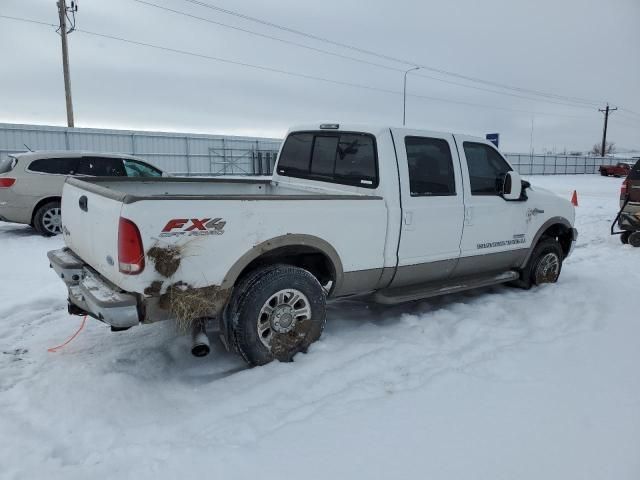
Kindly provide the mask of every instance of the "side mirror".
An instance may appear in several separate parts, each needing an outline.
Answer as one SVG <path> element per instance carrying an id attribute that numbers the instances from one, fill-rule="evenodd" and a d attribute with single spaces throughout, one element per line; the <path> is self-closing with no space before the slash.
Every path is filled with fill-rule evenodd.
<path id="1" fill-rule="evenodd" d="M 522 181 L 520 176 L 518 172 L 510 171 L 506 173 L 504 178 L 502 190 L 502 195 L 505 200 L 509 201 L 513 201 L 520 200 L 522 192 Z"/>

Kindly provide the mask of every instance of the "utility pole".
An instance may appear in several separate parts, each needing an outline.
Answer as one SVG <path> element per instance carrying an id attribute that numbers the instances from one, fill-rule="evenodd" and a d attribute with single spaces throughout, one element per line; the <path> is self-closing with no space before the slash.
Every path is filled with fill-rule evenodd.
<path id="1" fill-rule="evenodd" d="M 67 121 L 68 127 L 74 127 L 74 120 L 69 70 L 68 49 L 67 34 L 72 32 L 75 28 L 75 13 L 77 10 L 77 2 L 71 1 L 71 7 L 67 7 L 66 0 L 58 0 L 57 2 L 59 21 L 59 32 L 61 37 L 63 70 L 65 90 Z M 67 23 L 68 13 L 73 14 L 72 26 L 68 30 Z"/>
<path id="2" fill-rule="evenodd" d="M 421 68 L 419 67 L 414 67 L 410 69 L 409 69 L 404 72 L 403 96 L 403 126 L 405 126 L 406 120 L 406 90 L 407 78 L 407 74 L 412 71 L 418 70 Z"/>
<path id="3" fill-rule="evenodd" d="M 603 136 L 602 143 L 601 152 L 601 156 L 604 157 L 606 152 L 606 139 L 607 133 L 608 119 L 609 113 L 617 110 L 619 108 L 610 108 L 607 102 L 605 109 L 599 109 L 599 111 L 605 113 L 604 120 Z"/>

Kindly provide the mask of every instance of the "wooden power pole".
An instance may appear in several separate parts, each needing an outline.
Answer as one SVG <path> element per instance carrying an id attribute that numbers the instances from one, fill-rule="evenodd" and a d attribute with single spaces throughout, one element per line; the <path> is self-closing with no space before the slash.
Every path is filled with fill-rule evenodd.
<path id="1" fill-rule="evenodd" d="M 74 119 L 72 99 L 69 68 L 68 49 L 67 34 L 69 33 L 67 29 L 67 10 L 66 0 L 58 0 L 57 2 L 59 18 L 59 32 L 61 37 L 63 70 L 66 102 L 67 123 L 68 127 L 74 127 Z M 71 8 L 76 8 L 73 4 Z"/>
<path id="2" fill-rule="evenodd" d="M 604 113 L 604 119 L 603 136 L 601 150 L 601 156 L 604 157 L 606 152 L 606 139 L 607 135 L 608 117 L 610 112 L 617 110 L 617 108 L 610 108 L 608 103 L 604 109 L 599 109 L 599 111 Z"/>

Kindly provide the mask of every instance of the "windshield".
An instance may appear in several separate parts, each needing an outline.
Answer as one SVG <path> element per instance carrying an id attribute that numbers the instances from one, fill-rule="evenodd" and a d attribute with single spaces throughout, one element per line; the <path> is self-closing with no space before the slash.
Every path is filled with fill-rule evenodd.
<path id="1" fill-rule="evenodd" d="M 0 160 L 0 174 L 9 172 L 10 171 L 15 167 L 17 163 L 17 159 L 14 157 L 9 157 L 9 158 L 2 160 Z"/>

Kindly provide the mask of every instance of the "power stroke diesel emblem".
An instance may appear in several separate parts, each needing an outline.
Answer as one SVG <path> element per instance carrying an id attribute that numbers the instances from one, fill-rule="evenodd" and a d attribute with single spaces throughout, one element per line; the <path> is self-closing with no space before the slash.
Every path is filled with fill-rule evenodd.
<path id="1" fill-rule="evenodd" d="M 227 222 L 220 218 L 205 218 L 201 219 L 170 219 L 160 233 L 160 237 L 185 236 L 195 236 L 218 235 L 224 234 L 224 228 Z"/>

